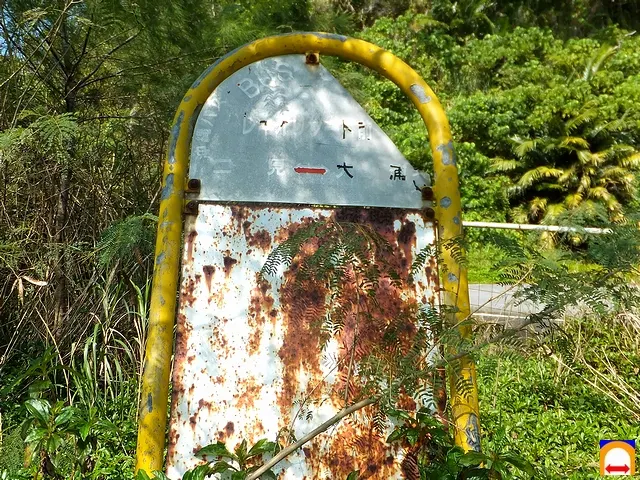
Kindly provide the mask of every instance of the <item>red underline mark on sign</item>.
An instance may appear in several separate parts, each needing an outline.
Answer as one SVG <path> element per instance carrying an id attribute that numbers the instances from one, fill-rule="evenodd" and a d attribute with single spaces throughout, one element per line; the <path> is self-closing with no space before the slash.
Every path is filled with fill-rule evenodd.
<path id="1" fill-rule="evenodd" d="M 296 167 L 295 166 L 294 171 L 299 174 L 319 174 L 323 175 L 328 171 L 324 168 L 306 167 Z"/>

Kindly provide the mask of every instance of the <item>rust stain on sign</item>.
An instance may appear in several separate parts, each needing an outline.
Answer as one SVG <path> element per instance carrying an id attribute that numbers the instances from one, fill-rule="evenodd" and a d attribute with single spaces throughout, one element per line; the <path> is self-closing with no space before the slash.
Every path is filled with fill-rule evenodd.
<path id="1" fill-rule="evenodd" d="M 201 461 L 192 454 L 207 444 L 223 440 L 231 450 L 245 438 L 250 445 L 262 438 L 288 443 L 292 437 L 299 438 L 363 396 L 363 385 L 353 367 L 373 352 L 391 357 L 407 353 L 416 330 L 416 315 L 421 304 L 435 305 L 438 281 L 435 260 L 431 258 L 421 273 L 409 279 L 416 254 L 434 242 L 434 228 L 419 211 L 361 207 L 324 208 L 210 205 L 200 204 L 196 218 L 185 225 L 185 241 L 173 377 L 173 397 L 166 473 L 175 479 Z M 344 478 L 358 468 L 363 479 L 403 478 L 401 464 L 404 456 L 402 446 L 385 444 L 386 434 L 373 427 L 374 406 L 370 406 L 346 418 L 277 465 L 278 479 Z M 324 279 L 302 275 L 305 263 L 329 240 L 323 237 L 309 237 L 290 266 L 263 280 L 258 274 L 272 250 L 305 227 L 318 222 L 358 225 L 372 230 L 389 245 L 376 251 L 376 262 L 397 273 L 399 281 L 384 275 L 370 287 L 370 296 L 363 295 L 361 273 L 348 264 L 344 269 L 340 295 L 332 297 Z M 327 309 L 331 307 L 341 324 L 331 336 L 325 329 Z M 397 406 L 413 411 L 420 400 L 405 392 Z M 390 334 L 399 340 L 391 343 L 383 340 Z"/>

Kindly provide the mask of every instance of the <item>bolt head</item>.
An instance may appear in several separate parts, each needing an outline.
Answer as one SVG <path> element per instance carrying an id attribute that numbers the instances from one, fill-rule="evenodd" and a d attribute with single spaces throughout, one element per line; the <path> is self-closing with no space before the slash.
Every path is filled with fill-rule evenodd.
<path id="1" fill-rule="evenodd" d="M 190 201 L 184 206 L 185 213 L 192 215 L 193 215 L 197 214 L 198 210 L 198 202 L 194 201 Z"/>
<path id="2" fill-rule="evenodd" d="M 435 211 L 433 208 L 429 207 L 428 207 L 424 209 L 424 211 L 425 217 L 429 220 L 433 220 L 435 217 Z"/>
<path id="3" fill-rule="evenodd" d="M 193 178 L 188 180 L 188 185 L 187 183 L 188 190 L 193 191 L 199 191 L 201 187 L 201 180 L 196 178 Z"/>
<path id="4" fill-rule="evenodd" d="M 319 54 L 318 54 L 314 52 L 311 52 L 306 54 L 306 63 L 309 64 L 314 65 L 318 65 L 319 63 Z"/>
<path id="5" fill-rule="evenodd" d="M 432 188 L 427 186 L 428 187 L 423 187 L 421 191 L 422 193 L 422 199 L 426 201 L 433 201 L 434 197 L 434 193 Z"/>

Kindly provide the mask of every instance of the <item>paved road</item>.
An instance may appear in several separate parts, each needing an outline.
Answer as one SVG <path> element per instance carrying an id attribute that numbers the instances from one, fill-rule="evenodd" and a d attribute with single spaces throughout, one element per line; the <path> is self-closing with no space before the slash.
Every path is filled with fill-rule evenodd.
<path id="1" fill-rule="evenodd" d="M 514 299 L 514 294 L 517 290 L 510 287 L 497 284 L 469 284 L 470 303 L 472 312 L 477 310 L 476 316 L 491 321 L 499 321 L 520 320 L 529 314 L 540 310 L 541 306 L 528 301 L 520 304 Z"/>
<path id="2" fill-rule="evenodd" d="M 519 304 L 514 298 L 514 294 L 518 290 L 496 284 L 470 284 L 469 289 L 471 312 L 478 311 L 474 314 L 476 318 L 490 322 L 497 322 L 504 323 L 508 326 L 517 326 L 528 314 L 541 311 L 544 305 L 537 305 L 532 302 L 526 302 Z M 582 315 L 591 310 L 587 304 L 569 305 L 563 315 L 571 317 Z M 565 318 L 557 318 L 556 321 L 562 323 Z"/>

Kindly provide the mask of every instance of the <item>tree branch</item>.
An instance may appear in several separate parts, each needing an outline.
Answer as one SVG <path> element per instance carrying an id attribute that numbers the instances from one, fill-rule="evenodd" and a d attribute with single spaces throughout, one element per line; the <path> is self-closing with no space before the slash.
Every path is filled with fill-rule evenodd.
<path id="1" fill-rule="evenodd" d="M 149 67 L 155 67 L 171 63 L 174 65 L 179 64 L 175 61 L 200 53 L 202 51 L 197 51 L 169 58 L 160 62 L 138 65 L 126 68 L 122 68 L 114 73 L 90 80 L 84 83 L 83 87 L 96 83 L 118 77 L 126 73 L 136 70 L 144 70 L 141 72 L 133 73 L 129 73 L 130 77 L 150 74 Z M 196 63 L 200 63 L 203 61 L 211 62 L 215 57 L 212 58 L 204 60 L 197 58 L 188 62 L 179 62 L 184 65 L 190 65 Z"/>
<path id="2" fill-rule="evenodd" d="M 38 72 L 43 63 L 42 61 L 37 67 L 31 60 L 41 48 L 46 43 L 48 47 L 44 53 L 43 60 L 52 46 L 48 41 L 49 37 L 54 38 L 61 26 L 67 11 L 74 2 L 67 2 L 57 19 L 53 22 L 52 27 L 41 42 L 37 46 L 29 56 L 21 49 L 17 41 L 9 35 L 9 31 L 6 31 L 6 38 L 10 40 L 13 45 L 17 48 L 27 61 L 22 63 L 22 64 L 17 70 L 13 72 L 0 84 L 0 88 L 6 84 L 24 68 L 28 65 L 31 65 L 34 70 L 34 73 L 39 76 Z M 20 23 L 5 9 L 2 10 L 3 20 L 5 16 L 10 19 L 16 26 Z"/>
<path id="3" fill-rule="evenodd" d="M 368 398 L 354 404 L 349 407 L 345 408 L 339 412 L 333 417 L 328 420 L 293 444 L 285 448 L 259 468 L 247 476 L 245 480 L 255 480 L 283 459 L 326 430 L 347 416 L 369 405 L 376 403 L 380 398 Z"/>
<path id="4" fill-rule="evenodd" d="M 86 54 L 89 40 L 93 27 L 89 26 L 85 35 L 81 52 L 72 66 L 69 74 L 69 78 L 72 78 Z"/>
<path id="5" fill-rule="evenodd" d="M 138 36 L 140 32 L 139 31 L 134 34 L 130 36 L 122 42 L 114 47 L 108 52 L 104 55 L 92 71 L 76 83 L 76 85 L 66 94 L 69 95 L 78 90 L 84 87 L 86 82 L 97 73 L 102 66 L 115 52 L 129 43 L 133 40 Z"/>

